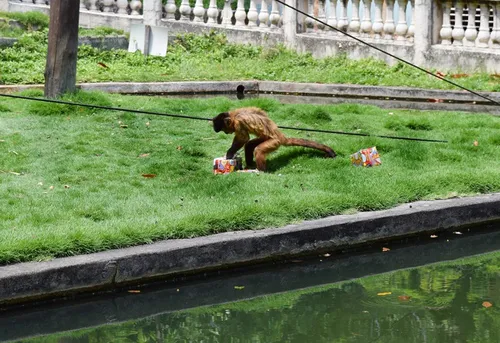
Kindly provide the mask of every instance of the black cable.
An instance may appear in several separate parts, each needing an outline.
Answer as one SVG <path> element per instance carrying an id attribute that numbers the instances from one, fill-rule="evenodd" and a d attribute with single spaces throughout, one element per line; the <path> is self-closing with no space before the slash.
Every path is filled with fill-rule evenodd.
<path id="1" fill-rule="evenodd" d="M 135 110 L 125 108 L 121 108 L 98 105 L 80 103 L 58 100 L 42 98 L 35 98 L 23 96 L 7 94 L 0 94 L 0 97 L 6 97 L 27 100 L 44 102 L 91 108 L 103 109 L 105 110 L 120 111 L 134 113 L 148 114 L 162 116 L 198 120 L 211 121 L 211 118 L 199 117 L 186 115 L 172 114 L 151 111 Z M 426 142 L 432 142 L 449 143 L 445 140 L 441 140 L 418 138 L 393 136 L 375 135 L 360 133 L 354 133 L 339 131 L 315 129 L 300 128 L 296 127 L 278 126 L 278 128 L 282 129 L 302 131 L 347 135 L 385 138 L 392 139 L 417 141 Z"/>
<path id="2" fill-rule="evenodd" d="M 389 56 L 409 65 L 417 69 L 435 77 L 448 83 L 461 89 L 469 92 L 473 94 L 489 101 L 497 105 L 500 105 L 500 102 L 497 101 L 479 93 L 469 89 L 445 78 L 435 74 L 425 69 L 403 59 L 388 52 L 358 38 L 346 32 L 332 26 L 310 15 L 305 12 L 285 3 L 281 0 L 275 0 L 279 3 L 289 8 L 294 10 L 299 13 L 320 23 L 355 40 Z"/>

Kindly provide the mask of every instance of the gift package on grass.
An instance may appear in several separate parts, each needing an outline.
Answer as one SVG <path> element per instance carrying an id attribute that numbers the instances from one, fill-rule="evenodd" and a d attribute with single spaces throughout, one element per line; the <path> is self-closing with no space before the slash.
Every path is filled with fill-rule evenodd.
<path id="1" fill-rule="evenodd" d="M 242 161 L 241 157 L 237 156 L 236 156 L 232 159 L 227 159 L 224 157 L 215 158 L 213 162 L 213 168 L 214 174 L 226 174 L 237 171 L 242 169 Z"/>
<path id="2" fill-rule="evenodd" d="M 370 148 L 362 149 L 355 153 L 351 155 L 351 161 L 354 166 L 360 166 L 367 167 L 376 166 L 381 164 L 381 160 L 378 152 L 375 146 Z"/>

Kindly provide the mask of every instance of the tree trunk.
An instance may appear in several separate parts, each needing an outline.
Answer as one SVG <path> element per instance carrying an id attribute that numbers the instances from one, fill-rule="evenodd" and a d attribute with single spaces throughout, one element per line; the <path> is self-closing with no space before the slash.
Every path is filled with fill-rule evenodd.
<path id="1" fill-rule="evenodd" d="M 45 73 L 45 96 L 51 98 L 57 97 L 67 92 L 74 92 L 76 88 L 76 70 L 78 43 L 78 32 L 80 0 L 52 0 L 50 3 L 50 18 L 48 42 L 48 49 Z"/>

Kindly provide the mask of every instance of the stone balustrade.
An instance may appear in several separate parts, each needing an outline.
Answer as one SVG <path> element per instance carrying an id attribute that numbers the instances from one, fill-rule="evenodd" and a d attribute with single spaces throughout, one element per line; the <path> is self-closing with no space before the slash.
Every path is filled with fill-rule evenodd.
<path id="1" fill-rule="evenodd" d="M 343 32 L 363 40 L 395 55 L 424 67 L 448 70 L 500 72 L 500 1 L 426 0 L 286 0 L 287 4 L 298 8 L 309 15 L 304 16 L 280 4 L 275 0 L 227 0 L 219 7 L 216 0 L 205 2 L 198 0 L 193 2 L 168 0 L 163 5 L 160 0 L 144 0 L 144 4 L 138 0 L 81 0 L 80 25 L 85 27 L 106 26 L 128 30 L 132 24 L 141 23 L 167 26 L 171 33 L 221 31 L 226 33 L 230 41 L 269 45 L 281 43 L 298 51 L 309 51 L 317 58 L 345 52 L 350 58 L 363 58 L 373 56 L 394 64 L 394 59 L 346 36 Z M 23 11 L 36 10 L 48 12 L 50 0 L 0 0 L 8 2 L 8 11 Z M 313 20 L 308 16 L 318 18 L 321 22 Z"/>

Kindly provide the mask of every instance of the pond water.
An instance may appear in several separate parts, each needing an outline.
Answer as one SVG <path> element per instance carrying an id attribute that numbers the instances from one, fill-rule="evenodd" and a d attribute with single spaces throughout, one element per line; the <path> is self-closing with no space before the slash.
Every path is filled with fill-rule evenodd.
<path id="1" fill-rule="evenodd" d="M 283 342 L 500 342 L 500 232 L 496 223 L 490 231 L 451 233 L 432 239 L 428 237 L 415 242 L 386 243 L 372 246 L 372 250 L 346 254 L 325 254 L 309 259 L 290 261 L 266 267 L 242 270 L 226 275 L 213 275 L 203 280 L 161 284 L 108 296 L 0 314 L 0 339 L 20 342 Z M 382 253 L 382 247 L 391 249 Z"/>

